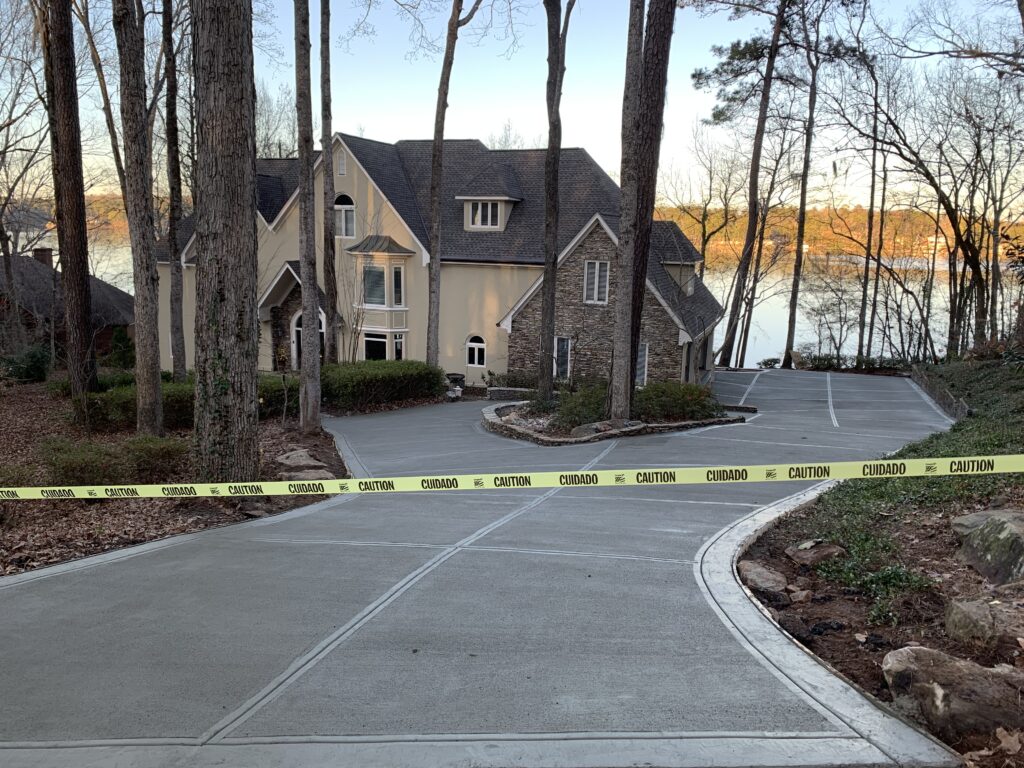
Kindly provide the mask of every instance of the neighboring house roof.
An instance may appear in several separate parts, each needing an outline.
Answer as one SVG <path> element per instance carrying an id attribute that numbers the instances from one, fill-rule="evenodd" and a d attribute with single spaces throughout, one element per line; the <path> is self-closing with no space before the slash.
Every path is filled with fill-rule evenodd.
<path id="1" fill-rule="evenodd" d="M 410 256 L 415 255 L 415 251 L 409 249 L 402 246 L 389 236 L 379 235 L 369 235 L 355 245 L 346 249 L 347 252 L 355 254 L 381 254 L 401 256 Z"/>
<path id="2" fill-rule="evenodd" d="M 4 212 L 3 223 L 9 233 L 35 233 L 44 231 L 51 225 L 52 218 L 49 212 L 44 208 L 28 203 L 12 202 Z"/>
<path id="3" fill-rule="evenodd" d="M 677 325 L 693 339 L 699 339 L 720 320 L 724 313 L 723 308 L 699 278 L 693 280 L 694 291 L 689 296 L 665 268 L 666 263 L 696 263 L 702 259 L 674 222 L 656 221 L 652 225 L 651 246 L 648 252 L 648 286 L 659 298 Z M 589 232 L 599 225 L 603 227 L 612 241 L 617 244 L 619 216 L 596 214 L 579 230 L 560 253 L 559 263 L 570 255 Z M 497 324 L 510 331 L 512 320 L 540 288 L 543 280 L 540 276 Z"/>
<path id="4" fill-rule="evenodd" d="M 485 168 L 462 187 L 457 196 L 459 198 L 503 198 L 508 200 L 521 201 L 523 197 L 518 177 L 511 165 L 504 163 L 493 163 Z"/>
<path id="5" fill-rule="evenodd" d="M 64 307 L 60 273 L 30 255 L 12 255 L 12 267 L 18 304 L 29 313 L 48 320 L 55 319 L 59 322 L 63 319 Z M 132 325 L 134 321 L 134 301 L 131 295 L 95 277 L 90 277 L 90 288 L 92 308 L 92 322 L 95 327 Z M 6 291 L 5 277 L 0 269 L 0 290 Z M 56 276 L 56 304 L 54 300 L 54 280 Z"/>

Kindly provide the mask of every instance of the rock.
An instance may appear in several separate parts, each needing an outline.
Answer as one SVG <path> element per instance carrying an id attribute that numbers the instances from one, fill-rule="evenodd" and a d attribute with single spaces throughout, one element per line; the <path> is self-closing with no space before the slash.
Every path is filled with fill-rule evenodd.
<path id="1" fill-rule="evenodd" d="M 595 424 L 586 424 L 578 426 L 572 429 L 569 436 L 575 438 L 592 436 L 598 434 L 603 430 L 598 429 L 598 424 L 594 423 Z"/>
<path id="2" fill-rule="evenodd" d="M 283 472 L 278 475 L 280 479 L 286 481 L 313 481 L 334 480 L 335 478 L 330 472 L 322 469 L 309 469 L 290 472 Z"/>
<path id="3" fill-rule="evenodd" d="M 250 504 L 252 505 L 245 506 L 239 509 L 239 512 L 249 518 L 261 518 L 267 516 L 267 511 L 265 506 L 261 504 Z"/>
<path id="4" fill-rule="evenodd" d="M 887 653 L 882 664 L 882 671 L 897 705 L 925 721 L 931 729 L 948 739 L 975 732 L 989 733 L 999 726 L 1010 729 L 1024 728 L 1024 706 L 1020 702 L 1020 692 L 1024 687 L 1024 672 L 1003 664 L 990 668 L 925 647 L 906 647 Z"/>
<path id="5" fill-rule="evenodd" d="M 809 590 L 799 590 L 791 593 L 789 597 L 792 603 L 800 603 L 809 602 L 813 596 L 813 593 Z"/>
<path id="6" fill-rule="evenodd" d="M 778 622 L 781 627 L 795 639 L 803 643 L 808 642 L 811 638 L 806 622 L 800 617 L 790 613 L 782 613 L 779 617 Z"/>
<path id="7" fill-rule="evenodd" d="M 830 632 L 840 631 L 844 629 L 846 625 L 838 620 L 829 620 L 815 623 L 810 629 L 810 633 L 815 636 L 820 636 Z"/>
<path id="8" fill-rule="evenodd" d="M 784 596 L 787 584 L 786 577 L 774 570 L 757 561 L 749 560 L 743 560 L 738 563 L 738 572 L 743 581 L 754 591 Z"/>
<path id="9" fill-rule="evenodd" d="M 1002 584 L 1024 578 L 1024 512 L 1016 510 L 982 512 L 956 518 L 954 525 L 955 531 L 966 530 L 960 552 L 961 558 L 988 579 L 996 584 Z M 988 515 L 983 520 L 977 515 Z"/>
<path id="10" fill-rule="evenodd" d="M 810 540 L 797 545 L 787 547 L 784 554 L 799 565 L 813 567 L 829 559 L 847 555 L 846 550 L 838 545 L 824 543 L 819 540 Z"/>
<path id="11" fill-rule="evenodd" d="M 281 455 L 274 459 L 277 463 L 290 468 L 301 469 L 299 468 L 310 469 L 315 468 L 319 469 L 326 468 L 326 465 L 312 456 L 307 449 L 297 449 Z"/>
<path id="12" fill-rule="evenodd" d="M 965 644 L 983 648 L 993 648 L 998 646 L 1017 647 L 1017 638 L 1024 637 L 1024 611 L 1010 604 L 980 599 L 968 601 L 952 601 L 946 609 L 945 622 L 946 632 L 953 639 Z"/>

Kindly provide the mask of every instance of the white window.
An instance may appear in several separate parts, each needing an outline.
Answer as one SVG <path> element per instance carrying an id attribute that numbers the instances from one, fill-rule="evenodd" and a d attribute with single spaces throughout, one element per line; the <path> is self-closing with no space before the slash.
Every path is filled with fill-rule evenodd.
<path id="1" fill-rule="evenodd" d="M 364 360 L 386 360 L 388 356 L 387 353 L 387 335 L 382 333 L 364 333 Z"/>
<path id="2" fill-rule="evenodd" d="M 295 371 L 301 368 L 302 350 L 302 310 L 300 310 L 292 317 L 291 324 L 291 359 L 292 367 Z M 325 314 L 321 309 L 319 317 L 320 355 L 322 361 L 324 352 L 325 338 Z"/>
<path id="3" fill-rule="evenodd" d="M 403 284 L 404 270 L 402 266 L 396 265 L 392 267 L 392 298 L 393 306 L 398 307 L 404 306 L 403 297 L 404 299 L 404 286 Z"/>
<path id="4" fill-rule="evenodd" d="M 336 196 L 335 203 L 335 236 L 348 239 L 355 238 L 356 234 L 355 219 L 355 207 L 352 198 L 344 194 Z"/>
<path id="5" fill-rule="evenodd" d="M 385 275 L 384 267 L 370 264 L 365 264 L 363 268 L 363 301 L 364 305 L 373 306 L 386 306 Z"/>
<path id="6" fill-rule="evenodd" d="M 606 304 L 608 300 L 608 289 L 609 261 L 585 261 L 584 302 L 591 303 Z"/>
<path id="7" fill-rule="evenodd" d="M 489 229 L 494 229 L 499 228 L 500 224 L 499 213 L 499 204 L 496 202 L 472 202 L 470 206 L 470 226 L 474 228 Z"/>
<path id="8" fill-rule="evenodd" d="M 337 176 L 345 176 L 347 171 L 347 154 L 343 151 L 339 153 L 337 161 Z"/>
<path id="9" fill-rule="evenodd" d="M 554 375 L 556 379 L 568 379 L 571 371 L 571 339 L 567 337 L 555 337 Z"/>
<path id="10" fill-rule="evenodd" d="M 394 360 L 404 360 L 404 334 L 400 333 L 396 333 L 393 338 L 394 340 Z"/>
<path id="11" fill-rule="evenodd" d="M 482 367 L 486 365 L 486 345 L 484 339 L 478 335 L 469 336 L 467 343 L 467 365 L 471 366 Z"/>
<path id="12" fill-rule="evenodd" d="M 635 386 L 642 387 L 646 385 L 647 381 L 648 343 L 641 343 L 638 347 L 637 361 L 635 377 Z"/>

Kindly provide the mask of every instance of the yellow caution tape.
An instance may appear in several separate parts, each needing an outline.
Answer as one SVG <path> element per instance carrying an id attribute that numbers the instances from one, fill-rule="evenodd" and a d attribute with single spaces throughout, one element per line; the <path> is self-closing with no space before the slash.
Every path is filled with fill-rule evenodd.
<path id="1" fill-rule="evenodd" d="M 860 461 L 742 466 L 723 466 L 515 473 L 412 476 L 365 479 L 198 484 L 0 488 L 0 500 L 228 497 L 344 494 L 573 487 L 617 487 L 718 484 L 745 482 L 804 481 L 810 480 L 909 477 L 935 477 L 1009 473 L 1024 473 L 1024 454 L 1012 455 Z"/>

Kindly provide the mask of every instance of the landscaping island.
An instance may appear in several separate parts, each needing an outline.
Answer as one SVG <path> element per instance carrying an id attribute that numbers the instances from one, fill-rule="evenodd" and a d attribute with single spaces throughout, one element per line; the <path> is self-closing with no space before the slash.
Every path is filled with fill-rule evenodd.
<path id="1" fill-rule="evenodd" d="M 991 768 L 1022 764 L 1024 717 L 1024 479 L 1021 475 L 980 475 L 955 477 L 864 480 L 843 483 L 779 521 L 741 556 L 739 574 L 784 630 L 857 685 L 911 717 L 965 756 L 969 765 Z M 1024 375 L 1017 361 L 965 361 L 923 368 L 924 374 L 969 404 L 973 412 L 950 429 L 903 448 L 894 457 L 966 456 L 1024 453 Z"/>

